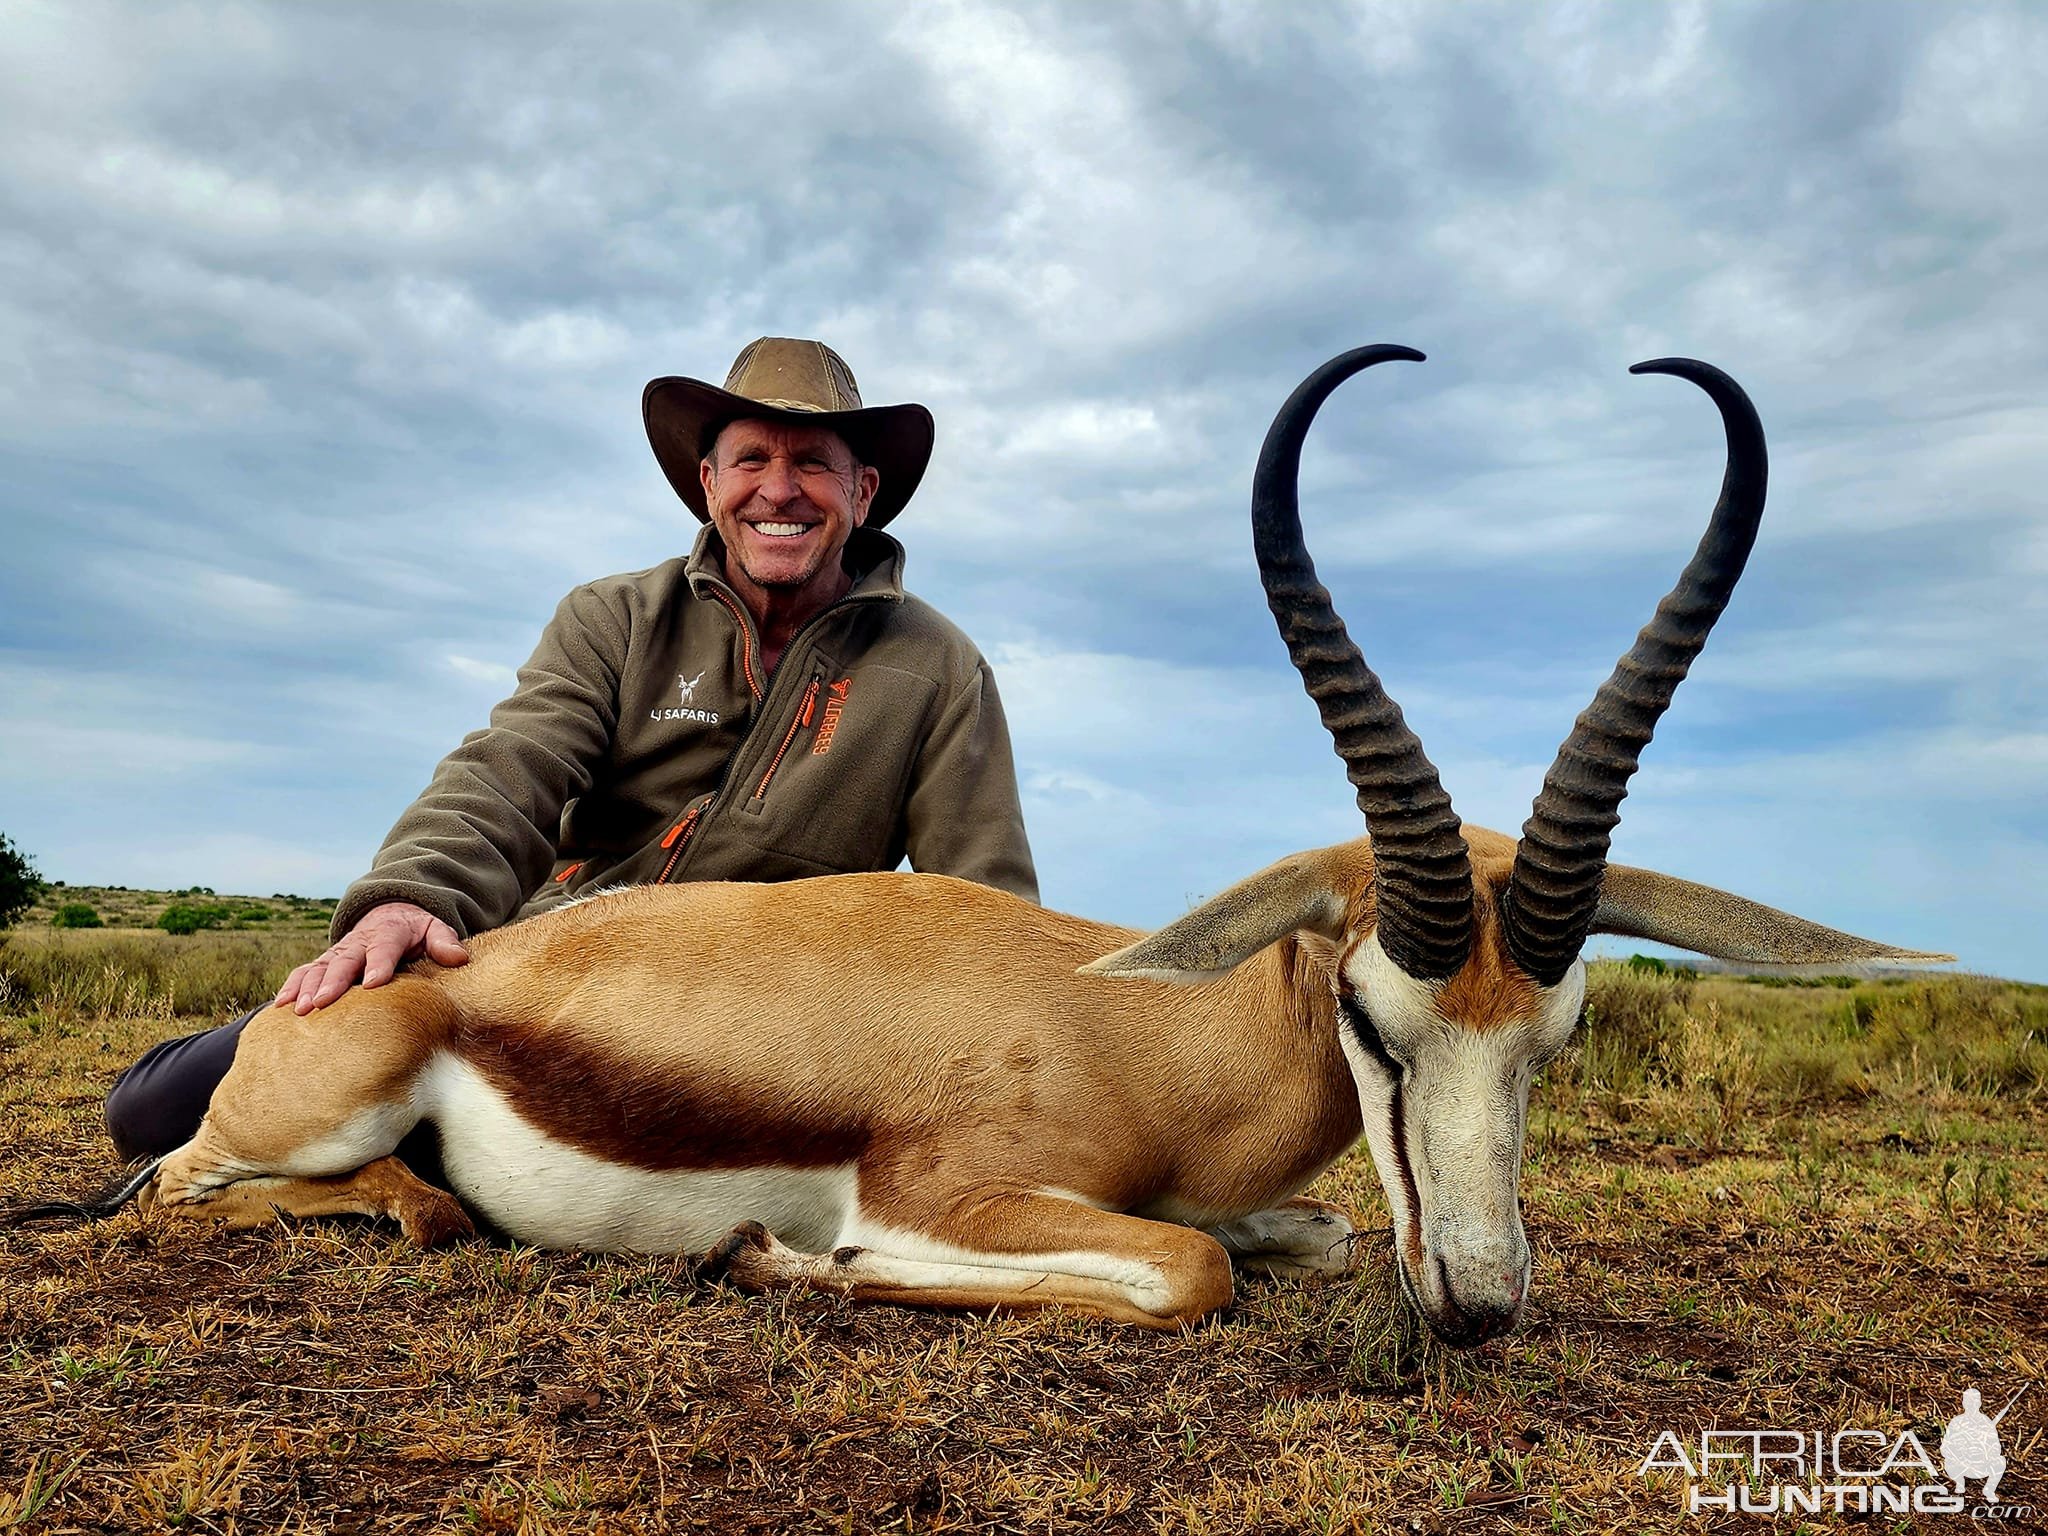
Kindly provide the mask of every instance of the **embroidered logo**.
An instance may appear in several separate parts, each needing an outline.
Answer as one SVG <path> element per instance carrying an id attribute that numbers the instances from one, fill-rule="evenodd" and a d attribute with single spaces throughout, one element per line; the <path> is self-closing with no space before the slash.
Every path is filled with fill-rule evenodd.
<path id="1" fill-rule="evenodd" d="M 720 723 L 720 717 L 716 712 L 695 707 L 693 703 L 695 690 L 707 673 L 701 671 L 694 679 L 677 674 L 679 697 L 678 705 L 663 709 L 651 709 L 649 717 L 654 721 L 684 720 L 714 726 Z"/>
<path id="2" fill-rule="evenodd" d="M 823 755 L 829 751 L 851 687 L 851 677 L 830 682 L 827 687 L 823 714 L 811 755 Z"/>

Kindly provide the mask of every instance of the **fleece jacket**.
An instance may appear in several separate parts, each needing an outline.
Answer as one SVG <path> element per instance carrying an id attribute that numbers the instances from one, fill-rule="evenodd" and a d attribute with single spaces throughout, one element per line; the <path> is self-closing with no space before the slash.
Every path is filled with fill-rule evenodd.
<path id="1" fill-rule="evenodd" d="M 799 629 L 769 674 L 753 619 L 724 576 L 724 545 L 708 526 L 687 558 L 579 586 L 563 600 L 508 698 L 438 766 L 428 787 L 396 823 L 366 876 L 348 887 L 332 921 L 337 939 L 381 902 L 411 901 L 468 936 L 609 886 L 689 880 L 773 881 L 899 867 L 961 876 L 1037 900 L 1006 722 L 988 665 L 962 631 L 902 587 L 903 548 L 886 534 L 856 529 L 844 553 L 852 589 Z"/>

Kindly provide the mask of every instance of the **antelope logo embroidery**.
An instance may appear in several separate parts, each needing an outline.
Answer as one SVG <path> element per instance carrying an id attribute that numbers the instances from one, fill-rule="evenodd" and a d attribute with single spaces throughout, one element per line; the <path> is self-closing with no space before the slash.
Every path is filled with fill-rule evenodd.
<path id="1" fill-rule="evenodd" d="M 829 683 L 822 718 L 811 755 L 823 755 L 829 751 L 851 686 L 851 678 L 847 677 Z"/>
<path id="2" fill-rule="evenodd" d="M 716 712 L 693 706 L 694 691 L 707 673 L 701 670 L 695 678 L 687 678 L 678 672 L 676 681 L 679 692 L 679 704 L 663 709 L 651 709 L 649 719 L 658 722 L 680 720 L 715 726 L 720 723 L 720 717 Z"/>

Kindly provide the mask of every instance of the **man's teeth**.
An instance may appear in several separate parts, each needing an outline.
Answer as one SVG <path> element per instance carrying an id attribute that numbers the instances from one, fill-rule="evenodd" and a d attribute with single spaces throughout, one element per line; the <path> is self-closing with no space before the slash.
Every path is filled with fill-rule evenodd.
<path id="1" fill-rule="evenodd" d="M 757 532 L 774 537 L 796 537 L 808 532 L 810 525 L 792 522 L 758 522 L 751 525 Z"/>

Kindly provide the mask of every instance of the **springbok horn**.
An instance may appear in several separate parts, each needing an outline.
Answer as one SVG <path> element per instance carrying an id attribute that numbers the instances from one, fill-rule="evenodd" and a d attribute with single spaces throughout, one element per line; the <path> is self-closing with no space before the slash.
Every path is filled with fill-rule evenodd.
<path id="1" fill-rule="evenodd" d="M 1440 979 L 1456 974 L 1469 954 L 1472 936 L 1472 879 L 1469 855 L 1451 802 L 1417 738 L 1346 632 L 1325 588 L 1319 583 L 1301 531 L 1297 485 L 1301 448 L 1318 408 L 1340 383 L 1366 368 L 1389 359 L 1423 361 L 1423 353 L 1398 345 L 1375 345 L 1347 352 L 1320 367 L 1292 393 L 1276 417 L 1259 455 L 1253 490 L 1253 534 L 1261 578 L 1279 630 L 1343 762 L 1373 840 L 1378 932 L 1383 949 L 1404 972 L 1420 980 Z"/>
<path id="2" fill-rule="evenodd" d="M 1694 359 L 1668 358 L 1636 364 L 1630 372 L 1671 374 L 1695 383 L 1713 399 L 1722 414 L 1727 440 L 1727 464 L 1721 495 L 1701 542 L 1677 583 L 1576 723 L 1548 773 L 1524 829 L 1502 905 L 1506 943 L 1515 962 L 1539 985 L 1555 985 L 1577 957 L 1596 914 L 1611 832 L 1642 749 L 1724 608 L 1751 550 L 1765 501 L 1768 456 L 1756 410 L 1738 385 L 1720 370 Z"/>

